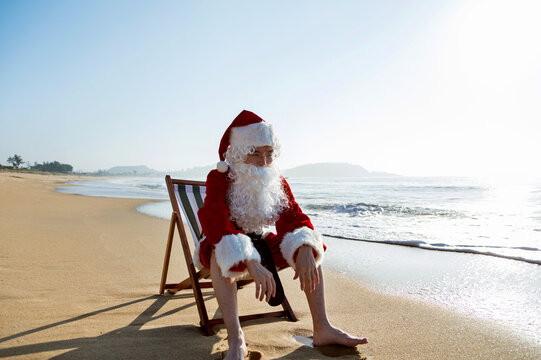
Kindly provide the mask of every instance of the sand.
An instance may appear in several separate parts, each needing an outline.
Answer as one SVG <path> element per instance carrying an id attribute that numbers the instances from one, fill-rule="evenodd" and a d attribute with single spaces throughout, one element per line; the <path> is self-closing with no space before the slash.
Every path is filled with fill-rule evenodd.
<path id="1" fill-rule="evenodd" d="M 42 359 L 47 358 L 90 359 L 218 359 L 227 348 L 226 332 L 222 326 L 215 326 L 215 336 L 204 336 L 198 325 L 199 320 L 192 293 L 186 290 L 175 296 L 157 296 L 169 222 L 137 213 L 135 208 L 149 200 L 99 198 L 57 193 L 54 188 L 68 180 L 78 180 L 77 176 L 44 175 L 15 172 L 0 172 L 0 358 Z M 368 337 L 369 343 L 352 349 L 340 347 L 314 348 L 310 346 L 311 322 L 307 304 L 290 269 L 280 272 L 286 293 L 300 321 L 295 323 L 281 320 L 269 319 L 248 322 L 243 325 L 249 349 L 267 359 L 541 359 L 541 349 L 486 321 L 470 318 L 413 300 L 376 293 L 330 270 L 325 272 L 328 313 L 332 322 L 350 333 Z M 240 313 L 266 311 L 270 307 L 255 301 L 253 285 L 239 292 Z M 183 280 L 186 275 L 179 242 L 176 238 L 168 281 Z M 204 290 L 210 317 L 218 312 L 212 291 Z"/>

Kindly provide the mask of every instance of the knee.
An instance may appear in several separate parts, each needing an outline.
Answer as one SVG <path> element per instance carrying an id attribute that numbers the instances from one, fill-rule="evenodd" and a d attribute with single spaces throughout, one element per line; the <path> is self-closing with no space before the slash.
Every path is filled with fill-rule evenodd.
<path id="1" fill-rule="evenodd" d="M 221 269 L 217 263 L 213 251 L 211 258 L 210 267 L 210 271 L 211 277 L 213 281 L 220 281 L 228 284 L 232 284 L 236 282 L 236 279 L 231 277 L 227 277 L 223 276 Z"/>
<path id="2" fill-rule="evenodd" d="M 217 276 L 212 276 L 212 279 L 216 278 L 214 277 L 218 278 L 218 280 L 223 282 L 227 284 L 227 285 L 231 285 L 236 283 L 236 279 L 231 277 L 225 277 L 222 275 L 220 270 L 218 270 L 218 274 L 215 275 Z"/>

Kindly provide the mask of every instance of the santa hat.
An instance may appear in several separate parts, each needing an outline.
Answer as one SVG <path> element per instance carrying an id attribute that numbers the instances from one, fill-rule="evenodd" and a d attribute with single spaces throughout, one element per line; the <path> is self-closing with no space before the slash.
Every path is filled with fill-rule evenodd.
<path id="1" fill-rule="evenodd" d="M 225 153 L 230 146 L 235 147 L 253 147 L 269 145 L 275 147 L 275 139 L 273 130 L 271 125 L 267 123 L 261 118 L 251 111 L 243 110 L 233 121 L 224 134 L 221 140 L 219 150 L 219 156 L 221 161 L 217 163 L 217 170 L 221 172 L 225 172 L 229 169 L 225 159 Z"/>

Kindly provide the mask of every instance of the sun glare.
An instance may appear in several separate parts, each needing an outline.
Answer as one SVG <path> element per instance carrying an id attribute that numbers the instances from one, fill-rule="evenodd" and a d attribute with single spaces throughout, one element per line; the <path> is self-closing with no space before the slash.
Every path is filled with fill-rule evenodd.
<path id="1" fill-rule="evenodd" d="M 524 81 L 532 67 L 538 67 L 537 62 L 541 53 L 540 47 L 535 45 L 538 41 L 540 27 L 538 18 L 541 8 L 541 2 L 535 1 L 492 1 L 485 0 L 474 2 L 467 2 L 466 8 L 461 11 L 460 27 L 458 36 L 460 61 L 462 69 L 471 79 L 474 84 L 483 85 L 491 84 L 496 85 L 493 91 L 504 90 L 505 86 L 515 85 L 519 82 Z M 487 90 L 485 85 L 482 90 Z"/>
<path id="2" fill-rule="evenodd" d="M 541 10 L 541 2 L 532 0 L 504 1 L 479 0 L 464 2 L 463 6 L 456 14 L 449 29 L 451 42 L 451 51 L 446 54 L 455 57 L 450 63 L 456 64 L 456 79 L 451 79 L 457 99 L 460 120 L 470 142 L 470 151 L 480 154 L 485 158 L 480 165 L 480 174 L 502 176 L 508 173 L 510 177 L 520 176 L 541 176 L 541 171 L 535 163 L 535 154 L 540 151 L 536 134 L 541 133 L 541 125 L 538 120 L 541 115 L 537 97 L 541 91 L 539 83 L 541 76 L 541 48 L 537 45 L 541 27 L 537 17 Z"/>

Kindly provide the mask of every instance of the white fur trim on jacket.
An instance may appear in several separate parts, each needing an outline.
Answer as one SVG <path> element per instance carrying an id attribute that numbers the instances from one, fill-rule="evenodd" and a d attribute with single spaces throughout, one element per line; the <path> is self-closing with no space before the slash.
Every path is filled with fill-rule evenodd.
<path id="1" fill-rule="evenodd" d="M 281 243 L 280 248 L 283 256 L 290 266 L 295 269 L 295 264 L 293 260 L 293 257 L 298 248 L 304 245 L 309 245 L 316 251 L 317 255 L 315 259 L 317 266 L 321 265 L 324 256 L 324 252 L 322 238 L 320 233 L 307 227 L 301 227 L 285 235 Z"/>
<path id="2" fill-rule="evenodd" d="M 217 243 L 215 249 L 215 255 L 216 261 L 219 266 L 224 277 L 237 278 L 245 274 L 247 272 L 237 272 L 229 271 L 231 267 L 245 261 L 254 260 L 261 262 L 261 259 L 259 254 L 253 245 L 250 238 L 246 235 L 242 234 L 232 234 L 223 236 L 220 242 Z"/>

